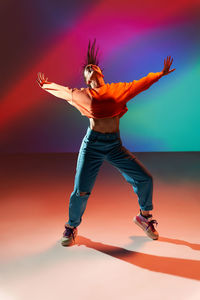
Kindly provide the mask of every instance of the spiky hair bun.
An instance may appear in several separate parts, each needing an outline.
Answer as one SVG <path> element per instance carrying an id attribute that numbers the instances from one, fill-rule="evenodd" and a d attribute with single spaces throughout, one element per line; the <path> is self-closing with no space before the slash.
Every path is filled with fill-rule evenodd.
<path id="1" fill-rule="evenodd" d="M 90 40 L 89 41 L 88 47 L 87 54 L 85 61 L 83 65 L 83 72 L 85 68 L 85 67 L 90 64 L 93 64 L 98 66 L 99 64 L 98 55 L 99 47 L 96 48 L 96 40 L 95 38 L 92 44 Z"/>

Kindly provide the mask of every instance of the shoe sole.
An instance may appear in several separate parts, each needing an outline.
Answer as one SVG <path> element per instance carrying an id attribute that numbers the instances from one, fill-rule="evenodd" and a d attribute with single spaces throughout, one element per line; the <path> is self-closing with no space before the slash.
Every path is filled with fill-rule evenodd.
<path id="1" fill-rule="evenodd" d="M 73 240 L 62 241 L 61 239 L 61 245 L 65 247 L 67 246 L 71 246 L 71 245 L 75 244 L 75 240 L 71 239 Z"/>
<path id="2" fill-rule="evenodd" d="M 135 219 L 134 217 L 133 222 L 137 225 L 142 229 L 143 229 L 143 230 L 146 234 L 147 236 L 154 240 L 157 240 L 159 236 L 152 236 L 149 232 L 144 229 L 142 225 L 138 222 L 136 218 Z"/>

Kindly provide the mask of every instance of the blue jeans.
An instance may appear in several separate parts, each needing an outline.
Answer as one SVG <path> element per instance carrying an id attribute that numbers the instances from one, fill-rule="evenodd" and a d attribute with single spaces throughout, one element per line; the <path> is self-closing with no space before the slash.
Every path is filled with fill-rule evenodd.
<path id="1" fill-rule="evenodd" d="M 146 211 L 153 209 L 152 201 L 153 185 L 153 180 L 151 175 L 132 153 L 122 146 L 119 132 L 111 133 L 102 133 L 92 130 L 88 127 L 87 133 L 83 139 L 78 156 L 75 179 L 74 185 L 74 189 L 70 197 L 69 208 L 69 219 L 67 223 L 71 226 L 77 227 L 81 223 L 82 217 L 86 207 L 87 201 L 93 188 L 98 171 L 104 160 L 106 160 L 119 170 L 126 180 L 128 182 L 132 185 L 134 191 L 137 195 L 140 208 Z"/>

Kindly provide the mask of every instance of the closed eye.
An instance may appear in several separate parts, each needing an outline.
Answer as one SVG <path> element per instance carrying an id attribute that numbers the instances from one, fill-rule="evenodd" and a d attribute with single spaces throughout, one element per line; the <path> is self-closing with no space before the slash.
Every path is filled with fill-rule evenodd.
<path id="1" fill-rule="evenodd" d="M 92 71 L 92 67 L 93 66 L 89 65 L 86 67 L 86 71 L 87 69 L 90 73 Z"/>

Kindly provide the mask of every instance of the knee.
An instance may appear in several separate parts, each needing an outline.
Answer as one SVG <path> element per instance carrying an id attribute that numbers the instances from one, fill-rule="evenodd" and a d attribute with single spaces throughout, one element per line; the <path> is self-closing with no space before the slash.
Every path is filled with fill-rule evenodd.
<path id="1" fill-rule="evenodd" d="M 90 195 L 90 192 L 86 192 L 78 191 L 76 193 L 77 196 L 83 196 Z"/>
<path id="2" fill-rule="evenodd" d="M 80 192 L 80 196 L 83 196 L 91 194 L 88 192 Z"/>

